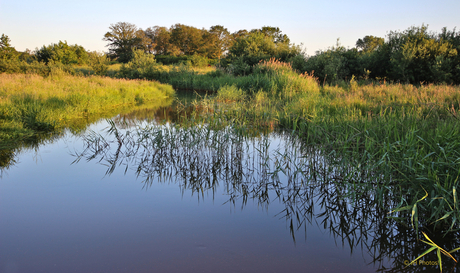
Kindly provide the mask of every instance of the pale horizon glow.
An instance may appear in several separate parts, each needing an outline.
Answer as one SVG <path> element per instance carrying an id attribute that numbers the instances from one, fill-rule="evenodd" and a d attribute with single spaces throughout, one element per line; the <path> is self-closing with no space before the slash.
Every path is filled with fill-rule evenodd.
<path id="1" fill-rule="evenodd" d="M 214 25 L 222 25 L 232 32 L 244 29 L 249 30 L 266 26 L 278 27 L 297 45 L 302 45 L 308 55 L 314 55 L 317 50 L 324 50 L 335 45 L 338 38 L 341 45 L 349 48 L 354 47 L 357 40 L 367 35 L 371 35 L 385 38 L 389 31 L 403 31 L 412 26 L 428 25 L 429 31 L 440 32 L 443 27 L 452 30 L 459 25 L 460 0 L 440 0 L 436 2 L 424 0 L 412 1 L 371 1 L 355 0 L 345 1 L 331 0 L 326 2 L 289 0 L 283 2 L 267 0 L 221 2 L 208 0 L 192 1 L 177 0 L 172 2 L 158 1 L 134 0 L 129 2 L 117 0 L 98 0 L 64 1 L 50 0 L 34 1 L 0 0 L 0 35 L 5 34 L 10 38 L 12 46 L 19 51 L 34 50 L 43 46 L 62 41 L 83 46 L 87 51 L 107 51 L 106 43 L 102 39 L 111 24 L 119 22 L 129 22 L 143 29 L 157 25 L 169 27 L 177 23 L 208 29 Z"/>

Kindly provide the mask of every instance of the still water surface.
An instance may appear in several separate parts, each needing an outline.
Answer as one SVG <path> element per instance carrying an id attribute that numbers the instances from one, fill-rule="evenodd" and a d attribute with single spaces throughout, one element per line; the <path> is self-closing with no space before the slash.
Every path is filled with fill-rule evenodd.
<path id="1" fill-rule="evenodd" d="M 335 201 L 333 192 L 319 190 L 317 185 L 304 186 L 305 178 L 313 175 L 305 169 L 308 164 L 324 164 L 322 157 L 316 153 L 294 155 L 301 149 L 296 141 L 281 133 L 275 133 L 223 143 L 229 134 L 224 132 L 216 138 L 199 143 L 177 144 L 166 143 L 159 149 L 163 154 L 131 144 L 130 152 L 128 140 L 124 140 L 121 151 L 116 136 L 107 136 L 109 146 L 100 154 L 93 154 L 87 137 L 91 131 L 106 136 L 107 121 L 101 121 L 90 126 L 85 134 L 77 135 L 68 132 L 53 142 L 19 153 L 16 164 L 2 172 L 0 183 L 0 272 L 282 272 L 374 272 L 385 269 L 402 270 L 403 264 L 390 257 L 379 257 L 377 234 L 383 220 L 371 219 L 376 215 L 372 208 L 368 215 L 345 201 Z M 218 152 L 210 143 L 217 140 Z M 167 125 L 148 132 L 160 132 Z M 336 205 L 346 211 L 333 211 Z M 119 133 L 126 136 L 126 130 L 120 129 Z M 364 224 L 360 228 L 354 220 Z M 263 155 L 271 156 L 268 161 Z M 275 173 L 276 168 L 284 170 Z"/>

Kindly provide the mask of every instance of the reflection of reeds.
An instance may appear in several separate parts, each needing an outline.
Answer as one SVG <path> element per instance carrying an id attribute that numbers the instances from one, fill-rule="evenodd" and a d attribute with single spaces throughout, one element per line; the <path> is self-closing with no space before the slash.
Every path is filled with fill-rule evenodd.
<path id="1" fill-rule="evenodd" d="M 178 183 L 184 193 L 188 191 L 204 199 L 210 192 L 213 197 L 218 189 L 223 189 L 228 198 L 227 203 L 244 206 L 251 199 L 257 201 L 261 207 L 269 206 L 272 201 L 279 200 L 284 203 L 284 209 L 277 216 L 287 221 L 293 240 L 296 240 L 298 231 L 303 229 L 307 237 L 309 225 L 316 222 L 331 232 L 336 239 L 349 246 L 352 250 L 356 247 L 364 248 L 372 254 L 377 265 L 387 259 L 392 259 L 394 268 L 403 268 L 404 260 L 415 255 L 420 255 L 423 251 L 417 243 L 416 234 L 410 227 L 412 222 L 404 211 L 399 212 L 400 221 L 396 222 L 386 218 L 389 208 L 398 206 L 401 200 L 399 183 L 386 183 L 387 176 L 378 175 L 373 165 L 354 162 L 339 154 L 333 153 L 328 154 L 318 147 L 306 146 L 300 139 L 284 133 L 271 135 L 284 140 L 274 147 L 273 139 L 259 132 L 258 137 L 251 137 L 235 127 L 228 126 L 216 131 L 204 123 L 182 126 L 178 124 L 151 125 L 126 131 L 118 128 L 113 122 L 110 129 L 113 139 L 92 133 L 86 139 L 87 149 L 77 154 L 77 160 L 84 158 L 108 164 L 108 173 L 113 173 L 118 167 L 125 171 L 133 170 L 137 176 L 143 179 L 144 187 L 148 188 L 152 183 L 168 181 Z M 457 241 L 445 239 L 443 248 L 452 249 L 459 246 Z"/>

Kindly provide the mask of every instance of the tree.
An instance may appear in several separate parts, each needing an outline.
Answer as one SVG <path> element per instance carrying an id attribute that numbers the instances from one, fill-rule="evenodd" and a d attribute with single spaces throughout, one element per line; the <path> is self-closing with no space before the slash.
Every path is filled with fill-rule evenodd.
<path id="1" fill-rule="evenodd" d="M 421 27 L 412 27 L 403 32 L 391 32 L 388 36 L 388 58 L 390 61 L 390 71 L 389 75 L 392 79 L 417 84 L 424 82 L 451 82 L 457 80 L 453 77 L 455 68 L 458 64 L 454 62 L 458 53 L 454 45 L 447 40 L 442 39 L 441 37 L 429 32 L 427 26 L 422 25 Z"/>
<path id="2" fill-rule="evenodd" d="M 362 39 L 358 39 L 358 41 L 356 43 L 356 48 L 361 51 L 365 53 L 369 53 L 375 50 L 384 44 L 384 39 L 379 37 L 375 37 L 371 35 L 367 36 L 366 36 Z"/>
<path id="3" fill-rule="evenodd" d="M 180 54 L 180 52 L 178 48 L 170 42 L 171 34 L 169 29 L 165 27 L 154 26 L 145 30 L 145 35 L 151 39 L 153 49 L 149 52 L 158 55 L 169 55 L 176 56 Z"/>
<path id="4" fill-rule="evenodd" d="M 185 25 L 179 24 L 175 24 L 177 25 L 172 26 L 170 30 L 171 32 L 170 43 L 177 47 L 182 55 L 193 55 L 197 53 L 201 53 L 200 51 L 203 44 L 203 30 L 193 27 Z"/>
<path id="5" fill-rule="evenodd" d="M 287 35 L 281 33 L 283 32 L 277 27 L 276 27 L 265 26 L 260 29 L 255 29 L 250 32 L 258 32 L 262 33 L 266 36 L 271 38 L 275 43 L 285 43 L 289 44 L 290 42 L 290 40 Z"/>
<path id="6" fill-rule="evenodd" d="M 113 24 L 109 27 L 110 31 L 105 34 L 103 40 L 108 42 L 109 53 L 115 57 L 121 62 L 127 62 L 132 59 L 133 55 L 133 50 L 138 49 L 147 50 L 148 46 L 146 46 L 146 37 L 143 31 L 139 29 L 133 24 L 125 22 L 117 22 L 119 23 Z"/>
<path id="7" fill-rule="evenodd" d="M 158 26 L 154 26 L 156 27 L 150 27 L 145 30 L 144 33 L 147 38 L 150 39 L 150 43 L 147 49 L 148 53 L 154 54 L 156 53 L 156 49 L 155 49 L 157 44 L 155 40 L 157 35 L 156 31 L 157 31 Z M 169 41 L 169 38 L 168 39 Z"/>
<path id="8" fill-rule="evenodd" d="M 220 58 L 222 54 L 223 54 L 227 52 L 232 43 L 232 38 L 228 30 L 222 26 L 220 25 L 215 25 L 210 28 L 207 35 L 212 37 L 215 41 L 214 43 L 210 43 L 215 47 L 215 51 L 218 52 L 217 57 Z M 207 40 L 205 43 L 208 44 Z"/>
<path id="9" fill-rule="evenodd" d="M 11 46 L 9 37 L 4 34 L 2 34 L 2 35 L 0 38 L 0 59 L 12 59 L 18 56 L 18 52 L 16 51 L 14 47 Z"/>
<path id="10" fill-rule="evenodd" d="M 265 34 L 261 31 L 252 31 L 251 33 L 238 37 L 229 49 L 229 53 L 222 64 L 225 66 L 233 65 L 232 71 L 236 74 L 245 74 L 250 73 L 251 67 L 263 60 L 267 60 L 271 58 L 275 58 L 283 62 L 288 62 L 289 59 L 301 53 L 301 51 L 299 47 L 292 45 L 287 42 L 276 42 L 276 37 Z M 284 41 L 288 41 L 287 36 Z"/>
<path id="11" fill-rule="evenodd" d="M 65 64 L 86 64 L 88 60 L 88 55 L 86 50 L 82 46 L 76 45 L 68 45 L 66 40 L 65 42 L 59 41 L 59 44 L 52 44 L 48 46 L 44 46 L 36 51 L 35 55 L 38 61 L 41 61 L 47 63 L 51 61 L 58 62 Z"/>

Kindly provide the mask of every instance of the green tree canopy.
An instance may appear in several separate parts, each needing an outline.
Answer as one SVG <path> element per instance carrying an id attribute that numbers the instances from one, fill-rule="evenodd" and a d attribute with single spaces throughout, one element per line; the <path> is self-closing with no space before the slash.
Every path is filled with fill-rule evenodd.
<path id="1" fill-rule="evenodd" d="M 280 36 L 281 31 L 278 29 L 265 29 L 269 32 L 261 30 L 257 31 L 252 31 L 247 34 L 240 32 L 240 36 L 237 38 L 229 49 L 229 53 L 222 64 L 226 66 L 232 65 L 233 74 L 243 74 L 250 73 L 251 67 L 263 60 L 267 60 L 271 58 L 275 58 L 286 63 L 291 58 L 301 53 L 300 47 L 289 44 L 289 37 Z M 242 69 L 235 69 L 236 66 L 242 67 Z"/>
<path id="2" fill-rule="evenodd" d="M 51 61 L 58 62 L 65 64 L 86 64 L 88 60 L 88 54 L 86 50 L 82 46 L 76 45 L 68 45 L 66 40 L 65 42 L 59 41 L 59 43 L 55 44 L 48 45 L 36 50 L 35 55 L 38 61 L 41 61 L 47 63 Z"/>
<path id="3" fill-rule="evenodd" d="M 459 81 L 453 77 L 457 68 L 455 67 L 460 67 L 456 61 L 458 58 L 458 49 L 454 44 L 438 35 L 429 32 L 427 26 L 422 25 L 421 27 L 412 27 L 403 32 L 389 32 L 386 54 L 389 61 L 389 76 L 393 79 L 417 84 L 423 82 L 446 82 Z"/>
<path id="4" fill-rule="evenodd" d="M 250 32 L 258 32 L 262 33 L 266 36 L 271 38 L 272 39 L 274 43 L 284 43 L 289 44 L 290 42 L 290 40 L 287 35 L 281 33 L 283 32 L 277 27 L 276 27 L 265 26 L 260 29 L 255 29 Z"/>
<path id="5" fill-rule="evenodd" d="M 361 51 L 365 53 L 369 53 L 377 49 L 378 47 L 383 45 L 384 43 L 384 38 L 376 37 L 371 35 L 367 35 L 369 36 L 366 36 L 362 39 L 358 39 L 358 41 L 356 43 L 356 48 Z"/>
<path id="6" fill-rule="evenodd" d="M 133 55 L 133 50 L 137 49 L 148 50 L 148 44 L 150 41 L 146 38 L 148 38 L 143 31 L 139 29 L 133 24 L 125 22 L 117 22 L 119 23 L 113 24 L 109 27 L 110 31 L 105 34 L 103 40 L 108 42 L 109 53 L 116 58 L 121 62 L 127 62 L 132 59 Z"/>
<path id="7" fill-rule="evenodd" d="M 211 59 L 216 59 L 221 58 L 223 54 L 227 51 L 230 43 L 231 37 L 230 33 L 227 29 L 220 25 L 216 25 L 211 27 L 209 31 L 205 30 L 202 30 L 202 45 L 200 49 L 200 55 L 204 56 Z"/>
<path id="8" fill-rule="evenodd" d="M 10 45 L 11 41 L 7 35 L 3 34 L 2 35 L 0 38 L 0 59 L 11 59 L 16 58 L 19 54 L 15 49 L 15 48 Z"/>
<path id="9" fill-rule="evenodd" d="M 203 35 L 204 31 L 197 28 L 181 24 L 176 24 L 170 28 L 171 33 L 170 42 L 173 45 L 178 49 L 181 55 L 192 55 L 200 53 L 203 53 L 202 49 L 203 43 Z"/>

